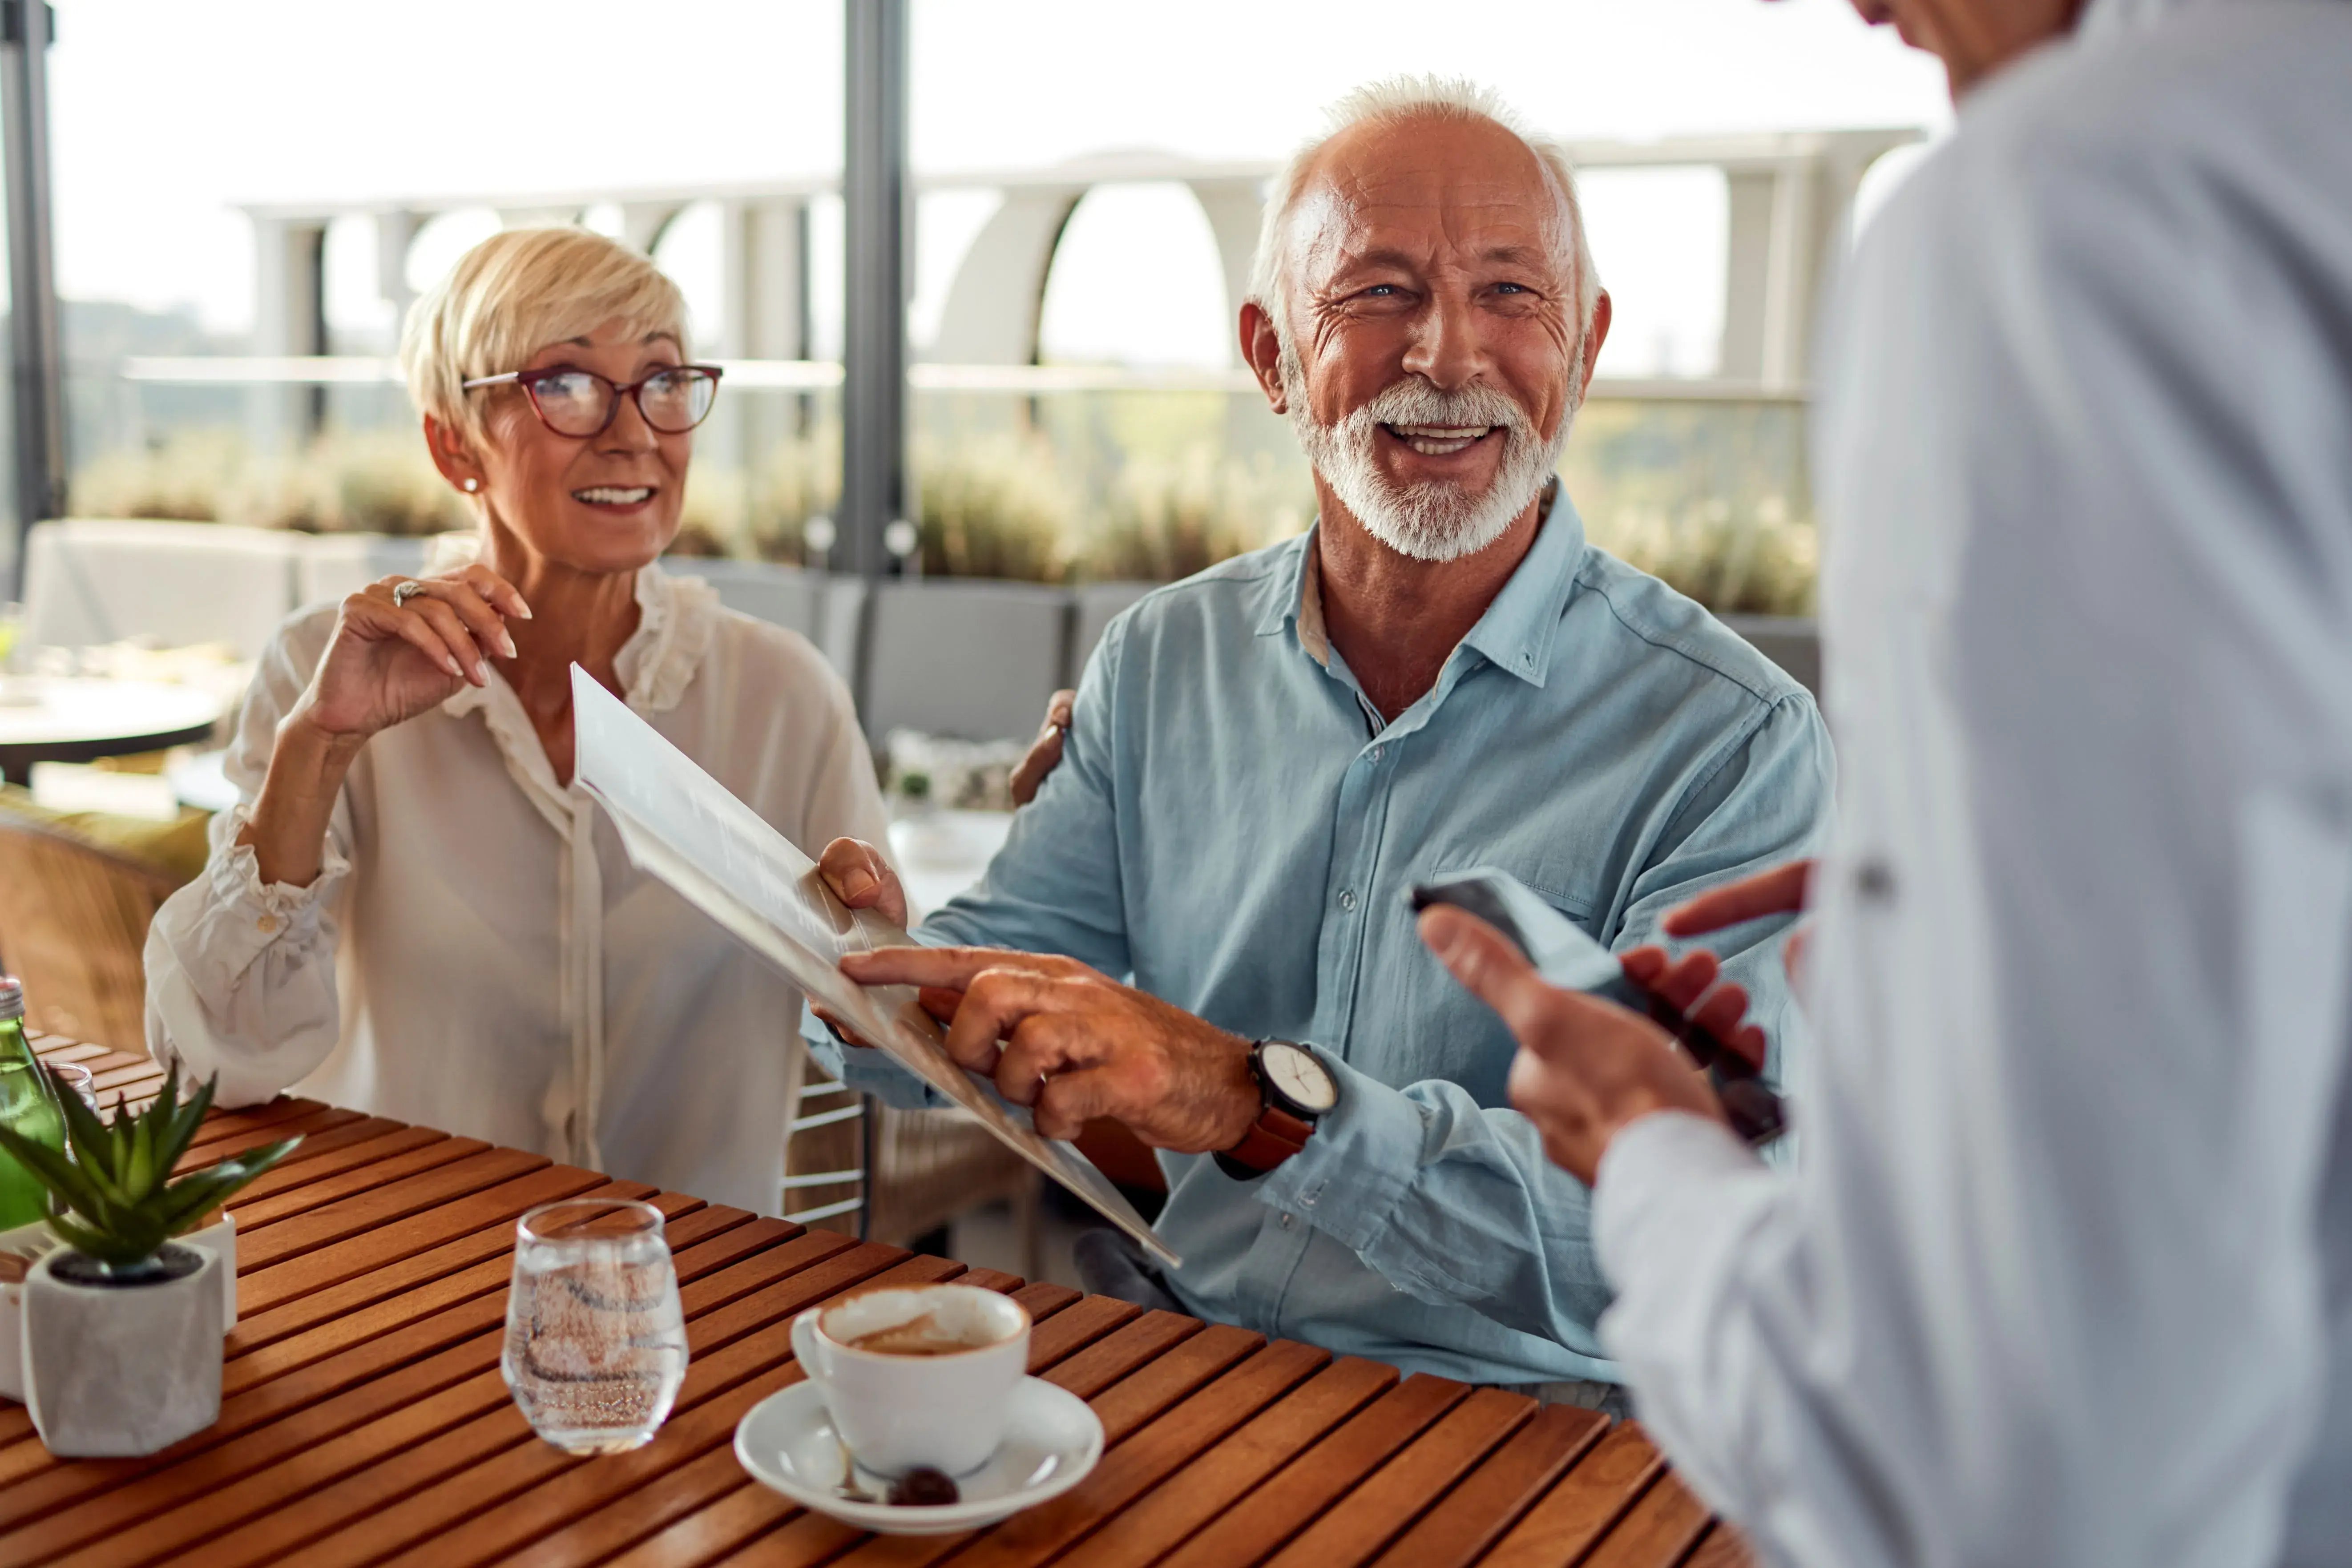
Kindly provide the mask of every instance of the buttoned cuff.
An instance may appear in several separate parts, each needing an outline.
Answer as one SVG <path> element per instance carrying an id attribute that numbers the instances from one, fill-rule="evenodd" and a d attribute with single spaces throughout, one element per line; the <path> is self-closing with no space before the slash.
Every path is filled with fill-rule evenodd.
<path id="1" fill-rule="evenodd" d="M 1682 1111 L 1658 1111 L 1633 1121 L 1612 1140 L 1601 1162 L 1593 1192 L 1592 1235 L 1603 1272 L 1621 1293 L 1627 1291 L 1645 1243 L 1683 1232 L 1675 1212 L 1679 1205 L 1717 1204 L 1708 1191 L 1743 1177 L 1766 1175 L 1769 1168 L 1720 1121 Z"/>
<path id="2" fill-rule="evenodd" d="M 817 1064 L 856 1092 L 870 1095 L 898 1109 L 942 1108 L 953 1103 L 879 1047 L 855 1047 L 839 1041 L 804 1004 L 801 1016 L 801 1036 Z"/>
<path id="3" fill-rule="evenodd" d="M 1322 1118 L 1301 1151 L 1264 1176 L 1244 1184 L 1268 1207 L 1303 1214 L 1313 1226 L 1360 1254 L 1372 1246 L 1418 1172 L 1432 1112 L 1402 1091 L 1368 1076 L 1318 1049 L 1316 1057 L 1339 1083 L 1339 1100 L 1333 1110 Z"/>
<path id="4" fill-rule="evenodd" d="M 306 941 L 315 932 L 322 908 L 351 868 L 347 858 L 337 849 L 331 831 L 322 845 L 320 872 L 308 886 L 262 881 L 255 847 L 235 842 L 251 819 L 252 805 L 244 803 L 233 808 L 226 837 L 226 853 L 215 857 L 207 868 L 215 909 L 228 914 L 232 927 L 242 927 L 253 951 L 289 939 Z"/>

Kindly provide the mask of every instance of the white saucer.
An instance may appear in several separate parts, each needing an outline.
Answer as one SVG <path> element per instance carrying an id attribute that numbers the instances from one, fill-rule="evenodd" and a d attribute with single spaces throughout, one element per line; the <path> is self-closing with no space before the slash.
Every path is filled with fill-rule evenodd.
<path id="1" fill-rule="evenodd" d="M 1024 1377 L 1012 1393 L 1004 1437 L 992 1458 L 977 1470 L 957 1479 L 961 1501 L 943 1507 L 913 1507 L 853 1500 L 838 1490 L 845 1478 L 845 1452 L 817 1386 L 804 1380 L 762 1401 L 747 1413 L 737 1427 L 734 1447 L 739 1460 L 751 1477 L 808 1508 L 864 1529 L 893 1534 L 938 1534 L 983 1527 L 1070 1489 L 1093 1469 L 1104 1448 L 1104 1429 L 1091 1409 L 1076 1395 L 1034 1377 Z M 856 1484 L 877 1498 L 887 1492 L 889 1482 L 857 1466 Z"/>

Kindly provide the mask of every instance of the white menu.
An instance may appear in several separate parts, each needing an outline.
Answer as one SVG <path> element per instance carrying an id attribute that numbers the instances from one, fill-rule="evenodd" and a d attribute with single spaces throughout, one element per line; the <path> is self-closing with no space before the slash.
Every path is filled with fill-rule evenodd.
<path id="1" fill-rule="evenodd" d="M 920 1007 L 912 986 L 865 987 L 850 981 L 836 966 L 846 952 L 909 943 L 906 931 L 868 910 L 851 911 L 834 896 L 805 855 L 575 664 L 572 668 L 576 777 L 612 816 L 631 858 L 793 979 L 808 994 L 972 1116 L 992 1133 L 1086 1202 L 1169 1268 L 1181 1261 L 1102 1173 L 1073 1146 L 1035 1133 L 1027 1110 L 1003 1100 L 990 1081 L 963 1068 L 947 1054 L 940 1025 Z"/>

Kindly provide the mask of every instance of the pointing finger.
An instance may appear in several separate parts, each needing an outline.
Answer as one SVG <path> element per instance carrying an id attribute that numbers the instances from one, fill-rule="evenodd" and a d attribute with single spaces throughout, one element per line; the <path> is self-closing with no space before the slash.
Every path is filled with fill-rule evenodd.
<path id="1" fill-rule="evenodd" d="M 1772 915 L 1799 912 L 1804 909 L 1814 861 L 1803 858 L 1708 891 L 1667 913 L 1661 926 L 1667 934 L 1679 937 L 1696 935 Z"/>
<path id="2" fill-rule="evenodd" d="M 1045 974 L 1052 973 L 1046 962 L 1034 955 L 980 947 L 928 947 L 910 945 L 884 948 L 843 956 L 838 965 L 844 973 L 863 985 L 904 984 L 968 991 L 980 973 L 992 970 Z"/>

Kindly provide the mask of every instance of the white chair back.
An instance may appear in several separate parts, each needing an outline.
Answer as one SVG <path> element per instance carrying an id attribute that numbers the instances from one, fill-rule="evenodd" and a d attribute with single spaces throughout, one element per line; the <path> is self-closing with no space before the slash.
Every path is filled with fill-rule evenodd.
<path id="1" fill-rule="evenodd" d="M 356 533 L 320 535 L 308 539 L 299 559 L 296 576 L 298 606 L 341 600 L 379 579 L 391 575 L 414 576 L 425 573 L 431 542 L 428 538 Z"/>
<path id="2" fill-rule="evenodd" d="M 294 605 L 298 557 L 307 539 L 286 532 L 209 523 L 74 519 L 37 523 L 27 541 L 25 642 L 27 647 L 86 647 L 144 637 L 166 647 L 225 642 L 242 658 L 257 658 Z"/>
<path id="3" fill-rule="evenodd" d="M 1026 739 L 1034 735 L 1066 668 L 1073 607 L 1067 590 L 1034 584 L 993 582 L 887 582 L 878 587 L 868 611 L 866 710 L 863 716 L 868 736 L 878 739 L 898 728 L 968 740 Z"/>

